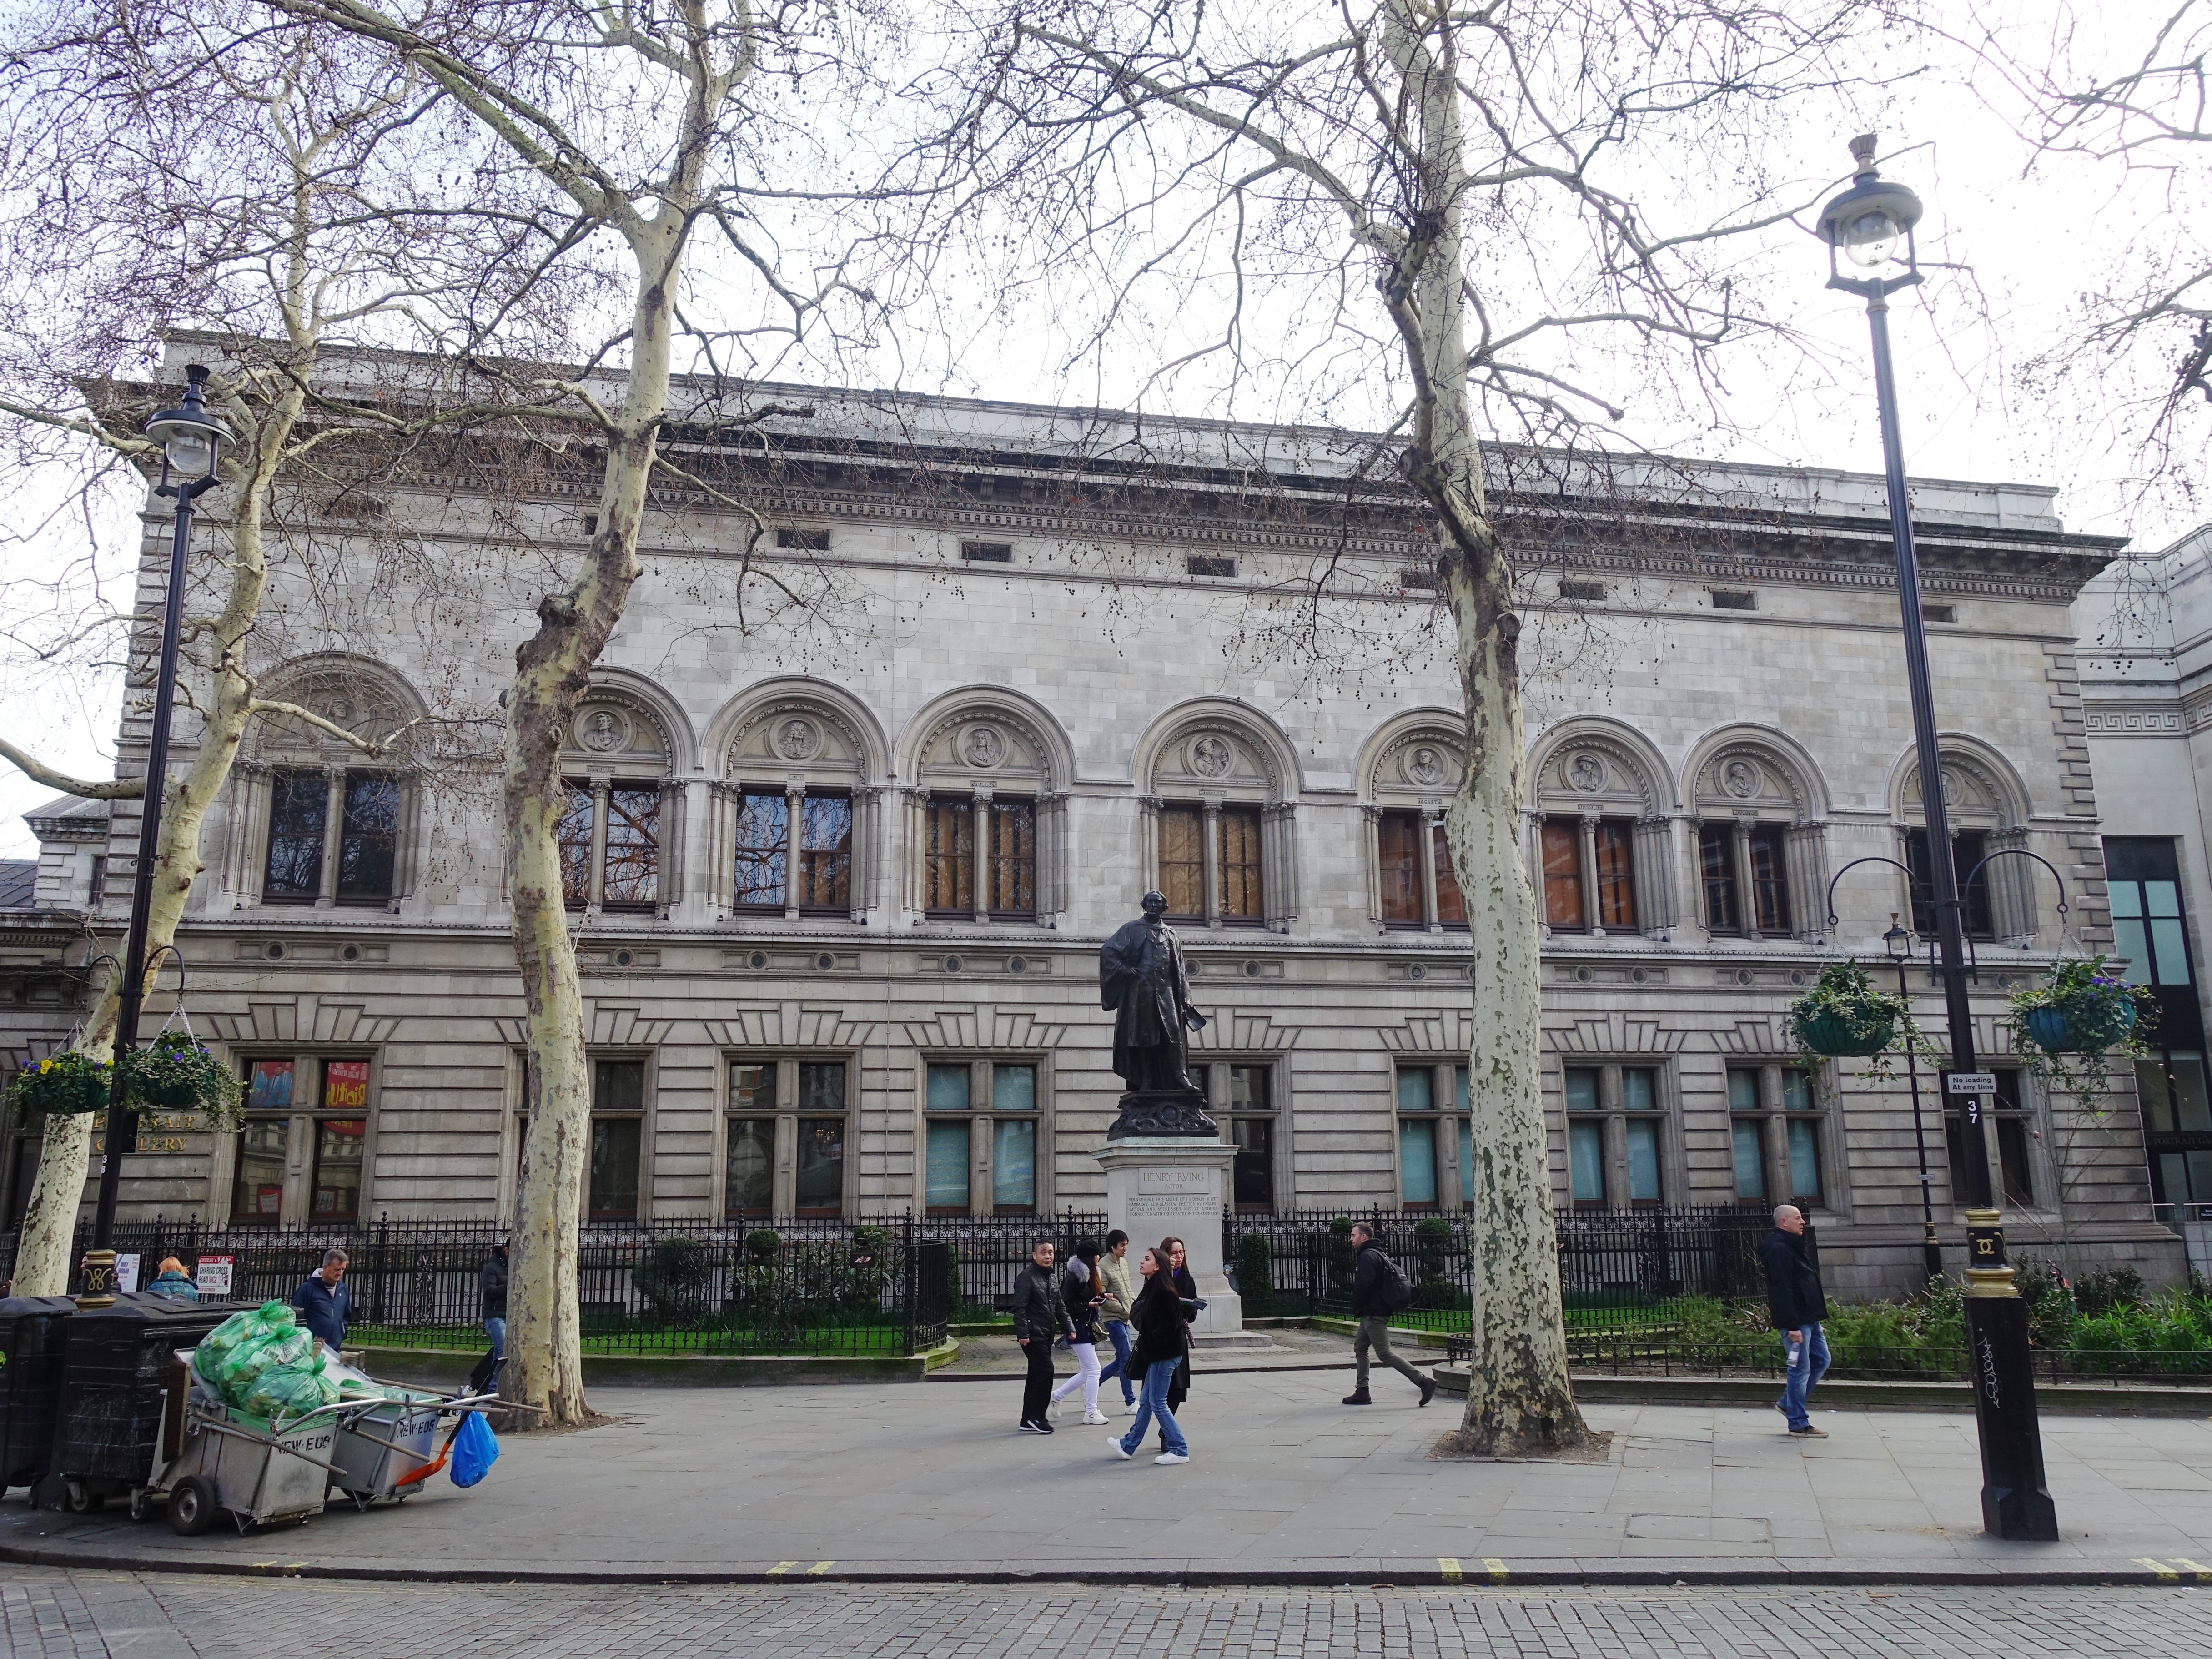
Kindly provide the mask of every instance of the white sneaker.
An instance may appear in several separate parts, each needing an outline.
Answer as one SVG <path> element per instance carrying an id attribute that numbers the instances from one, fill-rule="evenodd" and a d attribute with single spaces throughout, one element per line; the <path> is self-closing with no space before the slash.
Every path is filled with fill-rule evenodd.
<path id="1" fill-rule="evenodd" d="M 1117 1458 L 1126 1461 L 1131 1459 L 1133 1454 L 1124 1447 L 1119 1437 L 1109 1437 L 1108 1442 L 1109 1449 Z"/>
<path id="2" fill-rule="evenodd" d="M 1048 1419 L 1056 1419 L 1060 1413 L 1060 1401 L 1058 1398 L 1049 1399 L 1046 1414 Z"/>
<path id="3" fill-rule="evenodd" d="M 1104 1413 L 1095 1410 L 1087 1411 L 1083 1419 L 1084 1425 L 1103 1425 L 1109 1423 L 1109 1419 Z"/>
<path id="4" fill-rule="evenodd" d="M 1156 1465 L 1178 1465 L 1188 1463 L 1191 1460 L 1188 1453 L 1164 1452 L 1153 1460 Z"/>

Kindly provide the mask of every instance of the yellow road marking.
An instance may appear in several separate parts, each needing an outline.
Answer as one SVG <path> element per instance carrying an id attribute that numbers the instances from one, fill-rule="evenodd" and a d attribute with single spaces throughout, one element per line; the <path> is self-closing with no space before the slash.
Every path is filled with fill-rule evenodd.
<path id="1" fill-rule="evenodd" d="M 835 1564 L 831 1560 L 823 1560 L 815 1563 L 808 1571 L 808 1576 L 822 1576 Z"/>
<path id="2" fill-rule="evenodd" d="M 1437 1563 L 1441 1575 L 1445 1581 L 1454 1583 L 1462 1582 L 1463 1576 L 1462 1564 L 1456 1558 L 1437 1558 Z"/>
<path id="3" fill-rule="evenodd" d="M 2200 1582 L 2212 1582 L 2212 1568 L 2185 1558 L 2174 1558 L 2175 1563 L 2180 1567 L 2194 1572 Z"/>
<path id="4" fill-rule="evenodd" d="M 784 1561 L 768 1570 L 769 1576 L 783 1575 L 799 1565 L 797 1561 Z"/>
<path id="5" fill-rule="evenodd" d="M 2150 1569 L 2159 1578 L 2165 1580 L 2178 1580 L 2179 1575 L 2177 1571 L 2160 1561 L 2147 1558 L 2136 1558 L 2137 1564 Z"/>
<path id="6" fill-rule="evenodd" d="M 1486 1558 L 1483 1564 L 1494 1583 L 1505 1583 L 1510 1575 L 1506 1565 L 1502 1559 Z"/>

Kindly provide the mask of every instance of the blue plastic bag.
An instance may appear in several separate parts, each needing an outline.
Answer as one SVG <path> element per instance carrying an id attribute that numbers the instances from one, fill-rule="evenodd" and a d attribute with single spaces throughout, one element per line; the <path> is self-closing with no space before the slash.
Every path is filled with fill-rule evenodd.
<path id="1" fill-rule="evenodd" d="M 501 1453 L 494 1433 L 480 1414 L 471 1412 L 464 1414 L 455 1434 L 449 1462 L 449 1474 L 455 1486 L 466 1489 L 482 1481 Z"/>

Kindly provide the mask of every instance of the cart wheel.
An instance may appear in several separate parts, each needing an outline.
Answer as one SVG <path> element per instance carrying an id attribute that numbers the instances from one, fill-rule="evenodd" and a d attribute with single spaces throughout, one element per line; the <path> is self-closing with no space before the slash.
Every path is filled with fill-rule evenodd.
<path id="1" fill-rule="evenodd" d="M 97 1512 L 105 1506 L 106 1494 L 93 1489 L 82 1480 L 70 1480 L 67 1484 L 65 1507 L 70 1514 L 82 1515 Z"/>
<path id="2" fill-rule="evenodd" d="M 150 1512 L 149 1494 L 145 1487 L 132 1488 L 129 1495 L 129 1512 L 131 1520 L 134 1522 L 143 1522 L 148 1519 Z"/>
<path id="3" fill-rule="evenodd" d="M 191 1475 L 181 1480 L 171 1489 L 167 1508 L 168 1522 L 173 1531 L 181 1536 L 195 1536 L 204 1534 L 213 1525 L 219 1510 L 212 1484 L 204 1476 Z"/>

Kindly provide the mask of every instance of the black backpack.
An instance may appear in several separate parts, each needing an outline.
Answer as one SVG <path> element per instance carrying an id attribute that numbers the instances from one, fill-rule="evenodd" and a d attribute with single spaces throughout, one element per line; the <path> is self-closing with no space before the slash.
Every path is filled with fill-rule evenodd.
<path id="1" fill-rule="evenodd" d="M 1381 1279 L 1373 1293 L 1373 1304 L 1383 1312 L 1394 1313 L 1409 1307 L 1413 1300 L 1413 1288 L 1401 1267 L 1390 1258 L 1378 1249 L 1376 1252 L 1381 1265 Z"/>

